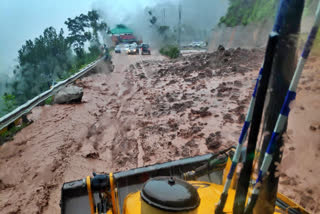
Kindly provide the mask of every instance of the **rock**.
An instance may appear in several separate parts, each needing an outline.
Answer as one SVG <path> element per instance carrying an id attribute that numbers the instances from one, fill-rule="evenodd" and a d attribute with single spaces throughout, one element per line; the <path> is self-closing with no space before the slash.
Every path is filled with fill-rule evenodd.
<path id="1" fill-rule="evenodd" d="M 171 132 L 176 131 L 180 128 L 177 127 L 179 127 L 178 123 L 173 119 L 169 119 L 168 124 L 170 128 L 170 130 Z"/>
<path id="2" fill-rule="evenodd" d="M 193 139 L 189 141 L 184 145 L 186 146 L 194 148 L 197 148 L 197 144 L 196 144 L 194 139 Z"/>
<path id="3" fill-rule="evenodd" d="M 88 153 L 85 157 L 91 159 L 98 159 L 99 157 L 99 153 L 97 152 L 90 152 L 92 153 Z"/>
<path id="4" fill-rule="evenodd" d="M 295 149 L 296 148 L 292 146 L 290 147 L 289 148 L 290 151 L 294 151 Z"/>
<path id="5" fill-rule="evenodd" d="M 220 45 L 218 47 L 218 51 L 224 51 L 225 50 L 224 46 Z"/>
<path id="6" fill-rule="evenodd" d="M 306 190 L 308 194 L 313 194 L 313 190 L 311 188 L 307 188 Z"/>
<path id="7" fill-rule="evenodd" d="M 232 83 L 237 87 L 242 87 L 242 85 L 241 81 L 237 80 L 236 80 Z"/>
<path id="8" fill-rule="evenodd" d="M 310 125 L 310 127 L 309 127 L 311 131 L 316 131 L 317 129 L 315 126 L 311 125 Z"/>
<path id="9" fill-rule="evenodd" d="M 138 77 L 141 79 L 145 79 L 146 77 L 144 73 L 140 73 L 139 75 L 138 73 Z"/>
<path id="10" fill-rule="evenodd" d="M 234 121 L 231 114 L 226 114 L 223 116 L 224 122 L 225 123 L 233 123 Z"/>
<path id="11" fill-rule="evenodd" d="M 191 109 L 191 113 L 197 115 L 201 116 L 199 117 L 204 117 L 211 116 L 212 114 L 212 113 L 208 111 L 209 107 L 202 107 L 198 110 Z"/>
<path id="12" fill-rule="evenodd" d="M 181 103 L 176 103 L 172 105 L 171 109 L 177 112 L 178 113 L 184 111 L 188 108 L 192 107 L 193 103 L 192 101 L 189 101 Z"/>
<path id="13" fill-rule="evenodd" d="M 78 103 L 80 103 L 82 99 L 83 93 L 83 88 L 77 86 L 69 85 L 58 92 L 54 97 L 54 103 L 57 104 Z"/>
<path id="14" fill-rule="evenodd" d="M 206 144 L 208 148 L 208 149 L 213 150 L 218 149 L 221 145 L 221 140 L 220 142 L 221 136 L 221 132 L 217 131 L 216 133 L 211 133 L 208 137 L 207 139 L 206 137 Z"/>
<path id="15" fill-rule="evenodd" d="M 226 50 L 224 53 L 224 56 L 228 56 L 226 57 L 230 56 L 231 56 L 231 55 L 230 51 Z"/>
<path id="16" fill-rule="evenodd" d="M 0 178 L 0 192 L 1 190 L 5 190 L 5 189 L 13 187 L 13 185 L 4 183 Z"/>

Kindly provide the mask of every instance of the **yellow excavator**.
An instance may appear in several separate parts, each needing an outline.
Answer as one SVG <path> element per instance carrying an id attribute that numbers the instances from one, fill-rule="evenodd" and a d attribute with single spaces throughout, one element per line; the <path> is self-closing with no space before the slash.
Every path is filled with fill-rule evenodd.
<path id="1" fill-rule="evenodd" d="M 289 47 L 287 38 L 299 32 L 302 13 L 304 5 L 304 0 L 281 0 L 277 14 L 275 24 L 267 44 L 265 57 L 252 97 L 245 122 L 237 146 L 229 148 L 214 154 L 209 154 L 163 163 L 152 165 L 121 172 L 101 174 L 87 177 L 83 179 L 64 183 L 61 190 L 61 198 L 60 205 L 62 214 L 78 214 L 85 213 L 98 214 L 102 213 L 113 214 L 203 214 L 237 213 L 271 213 L 262 208 L 261 203 L 272 206 L 271 212 L 279 214 L 285 213 L 294 214 L 305 214 L 309 212 L 287 197 L 275 191 L 274 201 L 260 201 L 259 194 L 264 182 L 276 173 L 270 166 L 276 161 L 281 162 L 281 157 L 274 155 L 281 150 L 281 136 L 285 131 L 291 102 L 295 97 L 297 85 L 305 62 L 309 54 L 320 23 L 320 5 L 318 7 L 314 24 L 295 70 L 288 74 L 289 69 L 285 69 L 294 65 L 296 46 Z M 283 95 L 278 110 L 273 109 L 273 115 L 269 113 L 274 119 L 273 123 L 274 129 L 264 149 L 257 151 L 256 146 L 261 123 L 267 89 L 271 86 L 274 90 L 278 90 L 277 85 L 286 88 L 274 96 Z M 258 172 L 253 174 L 255 156 L 259 156 Z M 278 73 L 282 78 L 274 78 L 276 81 L 269 83 L 270 76 L 277 77 Z M 248 140 L 246 150 L 243 146 L 248 131 Z M 236 163 L 243 162 L 241 170 Z M 268 115 L 265 115 L 264 120 L 269 120 Z M 289 54 L 290 49 L 295 54 Z M 273 192 L 273 188 L 266 191 Z M 275 99 L 271 95 L 270 100 Z"/>
<path id="2" fill-rule="evenodd" d="M 227 179 L 227 174 L 232 164 L 231 160 L 235 151 L 234 147 L 230 148 L 217 154 L 210 154 L 139 168 L 126 171 L 101 175 L 88 176 L 87 178 L 63 184 L 61 198 L 61 214 L 72 214 L 87 213 L 96 214 L 100 213 L 115 214 L 167 214 L 171 213 L 178 214 L 205 214 L 214 213 L 225 183 Z M 278 192 L 276 203 L 275 213 L 299 213 L 304 214 L 308 213 L 300 206 L 283 195 Z M 237 178 L 234 176 L 229 192 L 229 196 L 224 209 L 224 213 L 232 213 Z"/>

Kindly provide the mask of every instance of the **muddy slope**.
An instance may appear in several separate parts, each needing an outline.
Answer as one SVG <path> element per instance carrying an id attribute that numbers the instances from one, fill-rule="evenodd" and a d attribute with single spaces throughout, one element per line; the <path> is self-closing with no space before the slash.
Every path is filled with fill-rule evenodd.
<path id="1" fill-rule="evenodd" d="M 263 50 L 252 50 L 235 49 L 189 56 L 170 61 L 156 54 L 149 56 L 135 56 L 117 55 L 113 57 L 115 70 L 112 74 L 102 65 L 98 68 L 99 72 L 78 81 L 76 85 L 84 87 L 83 103 L 79 104 L 44 106 L 34 109 L 30 117 L 35 122 L 17 134 L 13 141 L 0 147 L 0 208 L 3 213 L 59 213 L 60 188 L 63 182 L 82 178 L 94 172 L 105 172 L 118 171 L 216 151 L 236 144 L 242 125 L 260 64 L 263 58 Z M 289 129 L 299 131 L 292 131 L 290 141 L 297 139 L 296 145 L 298 145 L 300 129 L 292 126 L 289 120 Z M 287 167 L 282 171 L 290 180 L 297 172 L 294 167 Z M 290 196 L 300 202 L 304 199 L 293 190 Z M 299 169 L 309 169 L 310 162 L 304 162 Z M 301 176 L 297 182 L 305 180 L 309 183 L 310 176 Z M 282 182 L 280 190 L 286 193 L 287 185 Z M 318 132 L 317 124 L 313 124 L 317 130 L 310 130 L 316 137 Z M 292 155 L 285 153 L 284 162 Z M 301 192 L 304 187 L 300 185 L 295 188 Z M 317 171 L 313 169 L 309 174 L 314 176 Z M 309 197 L 315 197 L 318 193 L 314 191 Z M 313 180 L 313 186 L 319 185 L 318 181 Z M 317 92 L 317 88 L 311 87 L 311 91 Z M 316 207 L 316 201 L 311 201 L 312 205 Z M 316 142 L 314 137 L 309 142 Z M 306 82 L 302 89 L 310 83 Z M 298 127 L 299 122 L 293 121 Z M 306 206 L 311 210 L 308 203 Z"/>
<path id="2" fill-rule="evenodd" d="M 1 173 L 0 208 L 3 213 L 59 213 L 60 188 L 63 182 L 84 177 L 94 172 L 106 172 L 124 170 L 145 165 L 206 153 L 233 145 L 237 140 L 257 71 L 262 58 L 262 50 L 239 50 L 223 51 L 210 54 L 195 55 L 174 61 L 165 60 L 159 56 L 132 56 L 118 55 L 114 56 L 115 71 L 111 74 L 102 67 L 102 72 L 87 77 L 76 83 L 84 88 L 83 102 L 79 104 L 45 106 L 34 109 L 30 118 L 35 122 L 18 134 L 13 141 L 6 144 L 0 148 L 0 169 Z M 248 58 L 253 60 L 249 64 Z"/>

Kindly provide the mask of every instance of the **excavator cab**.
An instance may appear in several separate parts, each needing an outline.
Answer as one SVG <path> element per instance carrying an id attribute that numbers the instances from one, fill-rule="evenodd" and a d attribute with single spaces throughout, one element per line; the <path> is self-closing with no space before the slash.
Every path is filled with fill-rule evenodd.
<path id="1" fill-rule="evenodd" d="M 235 150 L 233 146 L 216 154 L 209 154 L 143 167 L 121 172 L 106 174 L 89 176 L 83 179 L 64 183 L 62 187 L 60 205 L 62 214 L 74 214 L 89 213 L 96 214 L 100 213 L 119 214 L 142 214 L 153 213 L 160 214 L 173 213 L 177 214 L 184 213 L 192 214 L 213 213 L 223 190 L 223 186 L 226 181 L 227 174 L 231 166 L 231 161 Z M 307 213 L 304 209 L 281 194 L 278 194 L 276 213 Z M 233 201 L 235 192 L 237 176 L 234 176 L 229 193 L 230 195 L 224 208 L 224 213 L 232 213 Z"/>
<path id="2" fill-rule="evenodd" d="M 188 180 L 194 180 L 193 187 L 197 189 L 202 186 L 208 186 L 197 181 L 203 181 L 219 185 L 223 184 L 224 174 L 224 170 L 227 165 L 228 161 L 232 157 L 234 148 L 233 147 L 216 154 L 210 154 L 153 165 L 121 172 L 99 175 L 94 174 L 93 177 L 89 177 L 79 180 L 68 182 L 63 184 L 61 192 L 61 200 L 60 205 L 62 214 L 83 213 L 132 213 L 128 209 L 133 198 L 138 196 L 133 194 L 139 193 L 147 182 L 160 177 L 165 180 L 174 180 L 175 183 L 183 183 L 188 185 Z M 137 201 L 141 201 L 139 197 Z"/>

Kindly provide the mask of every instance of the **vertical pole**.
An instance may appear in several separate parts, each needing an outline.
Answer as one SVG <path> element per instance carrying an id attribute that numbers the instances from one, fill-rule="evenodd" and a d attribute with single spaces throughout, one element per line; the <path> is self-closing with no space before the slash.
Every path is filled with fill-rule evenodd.
<path id="1" fill-rule="evenodd" d="M 181 3 L 179 0 L 179 16 L 178 31 L 178 44 L 180 50 L 181 44 Z"/>
<path id="2" fill-rule="evenodd" d="M 259 168 L 261 167 L 267 147 L 272 135 L 273 129 L 275 127 L 278 115 L 279 114 L 288 89 L 295 70 L 296 60 L 296 51 L 298 35 L 300 30 L 300 25 L 304 4 L 304 0 L 281 0 L 280 6 L 279 10 L 284 12 L 278 14 L 278 15 L 274 31 L 279 32 L 279 37 L 278 50 L 274 60 L 271 77 L 271 83 L 269 86 L 269 101 L 266 107 L 266 110 L 264 114 L 264 123 L 266 134 L 263 140 L 262 148 L 260 152 L 261 155 L 259 161 Z M 275 175 L 276 169 L 276 165 L 280 164 L 282 156 L 282 153 L 280 149 L 283 145 L 283 141 L 282 134 L 286 131 L 287 123 L 285 123 L 283 130 L 280 131 L 276 141 L 273 158 L 269 170 L 269 175 L 264 181 L 260 190 L 260 194 L 254 209 L 254 213 L 262 213 L 271 214 L 274 212 L 278 185 L 279 177 Z"/>
<path id="3" fill-rule="evenodd" d="M 163 23 L 164 27 L 166 24 L 166 19 L 165 21 L 166 17 L 166 12 L 164 7 L 163 12 Z"/>

